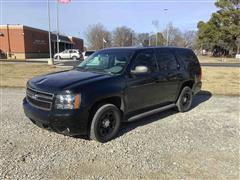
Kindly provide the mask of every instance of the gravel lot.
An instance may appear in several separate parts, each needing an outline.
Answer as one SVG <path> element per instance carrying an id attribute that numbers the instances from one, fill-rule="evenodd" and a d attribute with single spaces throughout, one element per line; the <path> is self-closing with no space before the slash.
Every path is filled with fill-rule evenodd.
<path id="1" fill-rule="evenodd" d="M 177 113 L 172 110 L 152 116 L 136 122 L 124 124 L 122 129 L 118 137 L 112 141 L 104 144 L 78 138 L 72 138 L 38 128 L 25 117 L 22 108 L 22 100 L 24 96 L 24 89 L 1 89 L 2 93 L 1 101 L 0 138 L 0 179 L 91 179 L 146 178 L 150 179 L 155 178 L 178 179 L 239 179 L 239 121 L 240 97 L 234 97 L 203 95 L 197 96 L 194 101 L 194 107 L 190 112 L 184 113 Z"/>

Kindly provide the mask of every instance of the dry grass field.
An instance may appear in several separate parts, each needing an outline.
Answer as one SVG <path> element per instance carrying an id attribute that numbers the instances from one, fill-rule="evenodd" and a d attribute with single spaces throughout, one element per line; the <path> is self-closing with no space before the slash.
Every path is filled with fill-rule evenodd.
<path id="1" fill-rule="evenodd" d="M 213 94 L 226 95 L 240 95 L 240 68 L 222 67 L 202 67 L 203 75 L 203 90 L 209 91 Z M 49 66 L 46 64 L 41 64 L 19 63 L 0 63 L 0 87 L 25 87 L 27 80 L 35 76 L 52 72 L 64 70 L 67 68 L 58 68 Z"/>
<path id="2" fill-rule="evenodd" d="M 226 58 L 216 57 L 202 56 L 198 56 L 199 61 L 202 63 L 240 63 L 240 59 L 232 58 Z"/>
<path id="3" fill-rule="evenodd" d="M 0 86 L 3 87 L 25 87 L 27 81 L 31 78 L 35 76 L 36 76 L 53 72 L 65 70 L 64 68 L 57 68 L 53 66 L 50 66 L 46 64 L 41 64 L 33 63 L 35 64 L 25 63 L 1 63 L 0 61 Z"/>
<path id="4" fill-rule="evenodd" d="M 232 67 L 202 67 L 202 75 L 203 73 L 202 79 L 203 85 L 202 89 L 208 91 L 209 91 L 213 94 L 226 95 L 235 95 L 239 96 L 240 94 L 240 68 Z"/>

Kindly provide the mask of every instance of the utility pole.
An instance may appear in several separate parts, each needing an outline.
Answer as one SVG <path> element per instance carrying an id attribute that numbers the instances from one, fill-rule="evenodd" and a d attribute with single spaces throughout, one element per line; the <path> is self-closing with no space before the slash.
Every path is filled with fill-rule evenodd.
<path id="1" fill-rule="evenodd" d="M 103 36 L 102 42 L 103 50 L 105 46 L 105 40 Z"/>
<path id="2" fill-rule="evenodd" d="M 57 53 L 59 53 L 59 3 L 57 0 Z M 59 61 L 59 56 L 57 56 L 58 58 Z"/>
<path id="3" fill-rule="evenodd" d="M 11 53 L 12 55 L 11 50 L 11 46 L 10 35 L 9 30 L 9 26 L 7 23 L 7 35 L 8 43 L 8 47 L 7 58 L 11 58 Z"/>
<path id="4" fill-rule="evenodd" d="M 159 24 L 158 20 L 154 20 L 156 21 L 152 21 L 152 25 L 156 28 L 156 47 L 158 44 L 158 34 Z"/>
<path id="5" fill-rule="evenodd" d="M 169 28 L 167 24 L 167 47 L 169 44 Z"/>
<path id="6" fill-rule="evenodd" d="M 48 31 L 49 37 L 49 54 L 50 60 L 49 58 L 48 64 L 53 65 L 54 63 L 54 61 L 52 57 L 52 53 L 51 40 L 51 23 L 50 18 L 51 20 L 50 11 L 50 4 L 49 0 L 48 0 L 47 4 L 48 2 L 48 19 L 49 33 Z"/>
<path id="7" fill-rule="evenodd" d="M 131 45 L 132 47 L 134 43 L 133 40 L 134 42 L 133 32 L 131 34 Z"/>
<path id="8" fill-rule="evenodd" d="M 151 46 L 151 37 L 149 32 L 148 38 L 149 36 L 148 40 L 149 38 L 149 46 Z"/>

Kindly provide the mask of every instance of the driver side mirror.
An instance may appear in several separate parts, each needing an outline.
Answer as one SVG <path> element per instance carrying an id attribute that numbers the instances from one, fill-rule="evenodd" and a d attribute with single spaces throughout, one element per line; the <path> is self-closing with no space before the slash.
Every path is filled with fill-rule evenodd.
<path id="1" fill-rule="evenodd" d="M 149 72 L 149 71 L 148 67 L 144 66 L 136 66 L 134 70 L 131 70 L 131 74 L 134 75 L 141 74 L 145 74 Z"/>

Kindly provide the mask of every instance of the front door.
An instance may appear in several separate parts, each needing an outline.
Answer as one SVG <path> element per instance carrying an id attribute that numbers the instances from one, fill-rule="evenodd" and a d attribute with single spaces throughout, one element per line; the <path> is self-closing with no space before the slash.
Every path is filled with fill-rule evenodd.
<path id="1" fill-rule="evenodd" d="M 152 49 L 146 49 L 148 50 L 143 50 L 138 52 L 136 56 L 131 63 L 130 68 L 131 66 L 131 70 L 134 70 L 136 66 L 144 66 L 148 67 L 149 71 L 148 73 L 136 75 L 130 75 L 127 79 L 126 97 L 127 105 L 127 113 L 134 112 L 134 111 L 150 107 L 155 105 L 159 103 L 158 94 L 160 90 L 158 84 L 158 80 L 157 78 L 158 76 L 156 60 Z"/>
<path id="2" fill-rule="evenodd" d="M 68 57 L 68 50 L 64 50 L 61 54 L 61 58 L 63 59 L 67 59 Z"/>

